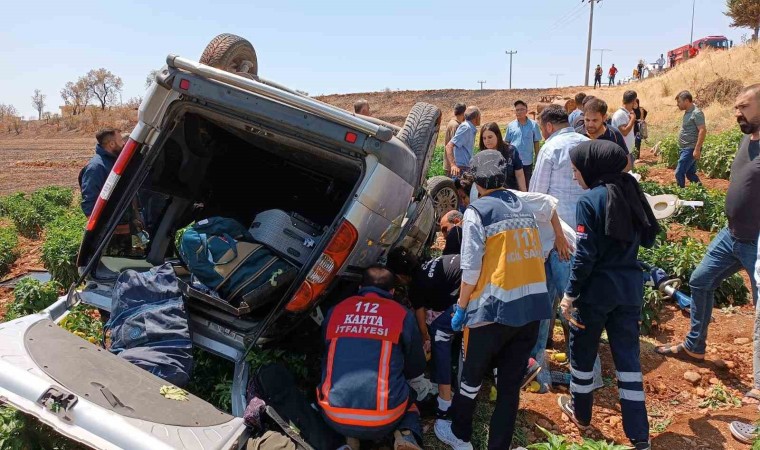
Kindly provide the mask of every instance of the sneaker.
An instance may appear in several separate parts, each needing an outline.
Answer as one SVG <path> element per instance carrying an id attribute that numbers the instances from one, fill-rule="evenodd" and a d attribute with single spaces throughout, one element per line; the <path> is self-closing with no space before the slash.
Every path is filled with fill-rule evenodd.
<path id="1" fill-rule="evenodd" d="M 637 450 L 651 450 L 651 442 L 649 441 L 645 441 L 641 442 L 638 442 L 634 444 L 634 449 Z"/>
<path id="2" fill-rule="evenodd" d="M 449 413 L 450 409 L 445 411 L 440 408 L 441 407 L 436 407 L 436 419 L 438 420 L 442 420 L 446 421 L 450 420 Z"/>
<path id="3" fill-rule="evenodd" d="M 434 430 L 437 437 L 440 441 L 448 445 L 455 450 L 473 450 L 472 443 L 463 441 L 455 436 L 451 428 L 451 422 L 443 420 L 436 420 Z"/>
<path id="4" fill-rule="evenodd" d="M 743 443 L 748 444 L 752 444 L 758 436 L 758 428 L 754 425 L 736 421 L 730 423 L 729 428 L 733 437 Z"/>
<path id="5" fill-rule="evenodd" d="M 558 404 L 564 414 L 577 426 L 581 429 L 585 429 L 589 427 L 590 424 L 586 423 L 587 424 L 582 423 L 575 417 L 574 408 L 572 402 L 572 398 L 567 395 L 562 395 L 558 397 Z"/>
<path id="6" fill-rule="evenodd" d="M 534 358 L 530 358 L 528 362 L 527 371 L 522 381 L 521 386 L 521 390 L 526 388 L 536 377 L 541 370 L 540 366 Z"/>

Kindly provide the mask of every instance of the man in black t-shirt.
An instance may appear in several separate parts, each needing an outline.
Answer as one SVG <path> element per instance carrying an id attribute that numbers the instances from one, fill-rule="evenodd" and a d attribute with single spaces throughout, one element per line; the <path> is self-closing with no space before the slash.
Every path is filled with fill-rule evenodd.
<path id="1" fill-rule="evenodd" d="M 426 349 L 430 348 L 432 355 L 433 369 L 431 381 L 438 384 L 439 395 L 438 399 L 437 418 L 446 420 L 452 397 L 451 387 L 452 371 L 452 341 L 455 333 L 451 326 L 454 305 L 458 298 L 462 274 L 459 255 L 444 255 L 421 264 L 415 257 L 401 248 L 396 248 L 389 254 L 387 266 L 408 289 L 409 298 L 415 311 L 416 318 L 422 334 Z"/>
<path id="2" fill-rule="evenodd" d="M 445 246 L 442 252 L 443 255 L 461 254 L 462 234 L 461 224 L 463 219 L 463 213 L 453 210 L 443 215 L 440 221 L 440 229 L 445 239 Z"/>
<path id="3" fill-rule="evenodd" d="M 628 156 L 629 161 L 624 171 L 626 172 L 632 169 L 632 161 L 629 150 L 625 142 L 623 135 L 618 130 L 611 126 L 606 126 L 607 112 L 608 108 L 606 102 L 599 98 L 594 98 L 584 104 L 584 117 L 585 133 L 582 133 L 591 139 L 597 139 L 611 141 L 621 146 Z"/>
<path id="4" fill-rule="evenodd" d="M 757 284 L 753 274 L 757 259 L 758 237 L 760 229 L 760 136 L 760 83 L 743 89 L 738 96 L 735 105 L 735 115 L 744 135 L 731 168 L 731 176 L 726 199 L 726 211 L 728 226 L 720 231 L 710 244 L 703 259 L 692 274 L 689 283 L 692 298 L 690 330 L 683 342 L 670 344 L 656 348 L 657 353 L 673 356 L 678 355 L 693 361 L 701 361 L 705 359 L 708 329 L 714 303 L 714 293 L 723 281 L 743 268 L 749 275 L 752 282 L 752 295 L 756 302 L 758 297 Z M 758 403 L 760 399 L 760 316 L 756 315 L 754 333 L 754 388 L 745 394 L 744 403 Z"/>

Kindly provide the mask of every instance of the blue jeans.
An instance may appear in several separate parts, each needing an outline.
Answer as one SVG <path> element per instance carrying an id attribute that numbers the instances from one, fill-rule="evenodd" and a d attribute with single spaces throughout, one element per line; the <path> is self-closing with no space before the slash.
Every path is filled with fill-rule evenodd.
<path id="1" fill-rule="evenodd" d="M 732 237 L 728 228 L 723 228 L 709 245 L 706 253 L 702 260 L 691 276 L 689 283 L 692 298 L 691 311 L 691 327 L 684 344 L 691 353 L 705 354 L 708 328 L 712 314 L 714 302 L 714 292 L 719 286 L 723 280 L 736 273 L 743 268 L 749 273 L 752 283 L 753 299 L 757 300 L 757 286 L 753 276 L 754 268 L 757 257 L 757 242 L 750 242 L 740 241 Z M 760 362 L 757 350 L 754 362 Z M 756 373 L 755 384 L 759 385 L 759 380 Z"/>
<path id="2" fill-rule="evenodd" d="M 595 302 L 590 298 L 588 302 L 577 302 L 576 320 L 586 327 L 582 329 L 571 325 L 570 339 L 572 380 L 570 390 L 573 398 L 574 414 L 582 423 L 591 423 L 593 400 L 593 368 L 598 349 L 602 331 L 606 330 L 615 367 L 625 434 L 633 442 L 647 441 L 649 437 L 649 428 L 640 362 L 639 323 L 642 307 L 630 305 L 611 305 Z"/>
<path id="3" fill-rule="evenodd" d="M 561 261 L 556 250 L 552 250 L 547 258 L 545 262 L 545 268 L 549 298 L 554 307 L 555 315 L 559 303 L 569 280 L 572 263 L 572 259 L 568 261 Z M 552 320 L 541 320 L 539 328 L 539 335 L 536 344 L 531 352 L 531 356 L 534 357 L 542 369 L 537 378 L 537 382 L 541 385 L 552 385 L 551 373 L 548 362 L 546 359 L 546 346 L 551 328 Z M 594 387 L 598 388 L 603 386 L 603 381 L 601 373 L 601 362 L 598 355 L 594 364 Z M 565 329 L 568 330 L 566 319 L 560 314 L 560 319 Z M 571 353 L 569 342 L 569 336 L 566 331 L 566 340 L 568 344 L 568 353 Z"/>
<path id="4" fill-rule="evenodd" d="M 556 304 L 557 300 L 562 294 L 568 282 L 570 273 L 570 261 L 560 261 L 559 257 L 556 250 L 552 250 L 545 261 L 545 265 L 546 281 L 549 301 L 552 305 Z M 537 382 L 542 385 L 551 385 L 551 375 L 545 351 L 552 321 L 547 319 L 540 322 L 538 338 L 536 343 L 531 352 L 531 357 L 535 358 L 537 362 L 542 369 L 537 378 Z"/>
<path id="5" fill-rule="evenodd" d="M 676 181 L 678 186 L 682 188 L 685 186 L 686 177 L 691 183 L 701 183 L 697 175 L 697 163 L 693 156 L 694 148 L 689 149 L 680 149 L 680 153 L 678 163 L 675 172 Z"/>

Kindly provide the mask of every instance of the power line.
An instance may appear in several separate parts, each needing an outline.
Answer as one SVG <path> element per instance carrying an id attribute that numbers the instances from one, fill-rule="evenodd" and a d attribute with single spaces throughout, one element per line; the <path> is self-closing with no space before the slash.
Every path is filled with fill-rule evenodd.
<path id="1" fill-rule="evenodd" d="M 548 75 L 555 77 L 555 88 L 558 87 L 558 83 L 559 77 L 564 76 L 564 74 L 555 74 L 553 73 Z"/>
<path id="2" fill-rule="evenodd" d="M 512 58 L 514 54 L 517 54 L 517 51 L 506 51 L 505 53 L 509 55 L 510 60 L 509 79 L 509 88 L 511 91 L 512 87 Z"/>
<path id="3" fill-rule="evenodd" d="M 548 32 L 553 32 L 562 30 L 572 25 L 576 22 L 578 18 L 582 16 L 586 9 L 581 4 L 580 8 L 560 21 L 556 22 L 553 26 L 548 29 Z"/>
<path id="4" fill-rule="evenodd" d="M 585 8 L 582 3 L 579 3 L 566 13 L 560 16 L 554 23 L 547 29 L 551 31 L 561 25 L 566 24 L 568 20 L 572 17 L 577 17 L 577 14 L 585 10 Z"/>
<path id="5" fill-rule="evenodd" d="M 482 81 L 478 81 L 476 82 L 480 84 L 480 89 L 483 90 L 483 84 L 487 83 L 488 82 L 484 80 Z"/>

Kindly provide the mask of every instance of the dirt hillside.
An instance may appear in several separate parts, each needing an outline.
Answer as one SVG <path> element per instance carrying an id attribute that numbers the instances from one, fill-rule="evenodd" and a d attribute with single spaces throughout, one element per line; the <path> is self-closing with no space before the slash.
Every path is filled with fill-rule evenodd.
<path id="1" fill-rule="evenodd" d="M 558 95 L 563 96 L 573 96 L 580 88 L 566 87 L 557 89 L 531 89 L 497 90 L 492 89 L 476 90 L 451 89 L 443 90 L 398 91 L 346 94 L 338 94 L 316 97 L 319 100 L 347 110 L 353 111 L 353 104 L 356 100 L 365 99 L 369 102 L 373 116 L 398 125 L 402 124 L 413 105 L 417 102 L 425 102 L 438 106 L 444 113 L 444 117 L 449 117 L 455 104 L 462 101 L 469 106 L 478 106 L 483 114 L 483 122 L 496 121 L 500 123 L 506 123 L 514 118 L 513 104 L 516 100 L 520 99 L 528 103 L 531 111 L 535 111 L 535 106 L 542 96 Z"/>
<path id="2" fill-rule="evenodd" d="M 451 115 L 451 110 L 458 101 L 477 106 L 482 110 L 484 121 L 494 121 L 506 123 L 514 118 L 512 104 L 519 98 L 528 103 L 531 111 L 543 95 L 573 96 L 579 92 L 595 95 L 607 101 L 611 114 L 620 106 L 623 94 L 628 89 L 636 90 L 643 106 L 650 112 L 648 123 L 658 132 L 677 132 L 678 120 L 682 113 L 676 108 L 674 96 L 682 90 L 688 90 L 695 96 L 697 104 L 705 111 L 709 131 L 720 131 L 735 125 L 732 108 L 735 95 L 733 87 L 737 84 L 745 86 L 760 82 L 760 43 L 732 48 L 728 51 L 703 51 L 698 57 L 660 75 L 624 85 L 597 89 L 586 87 L 565 87 L 557 89 L 473 90 L 453 90 L 399 91 L 328 95 L 316 98 L 322 101 L 349 110 L 353 110 L 353 103 L 360 98 L 369 101 L 373 116 L 400 125 L 415 102 L 421 101 L 431 103 L 441 108 L 446 118 Z"/>

